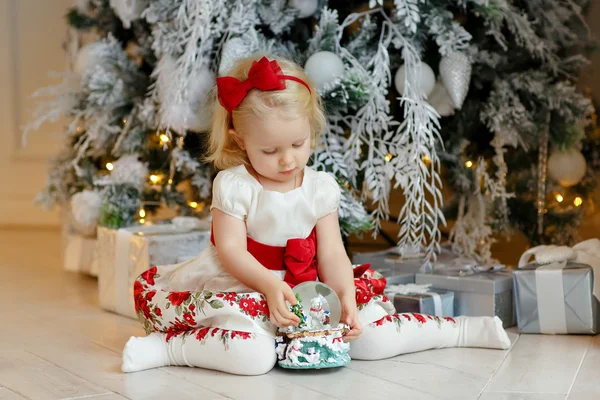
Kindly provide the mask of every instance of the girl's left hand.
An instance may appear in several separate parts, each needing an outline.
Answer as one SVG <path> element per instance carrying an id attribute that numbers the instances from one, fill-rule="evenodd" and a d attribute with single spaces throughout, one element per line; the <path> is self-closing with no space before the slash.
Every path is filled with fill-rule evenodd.
<path id="1" fill-rule="evenodd" d="M 344 342 L 346 342 L 357 339 L 362 332 L 362 326 L 358 318 L 358 312 L 356 302 L 354 297 L 350 298 L 344 297 L 341 298 L 342 312 L 341 322 L 350 325 L 350 330 L 343 338 Z"/>

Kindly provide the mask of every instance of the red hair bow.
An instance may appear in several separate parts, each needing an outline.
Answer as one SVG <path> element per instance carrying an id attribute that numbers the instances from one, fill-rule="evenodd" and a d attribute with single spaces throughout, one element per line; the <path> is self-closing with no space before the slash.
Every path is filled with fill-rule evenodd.
<path id="1" fill-rule="evenodd" d="M 217 78 L 216 81 L 218 92 L 218 98 L 221 105 L 230 113 L 241 103 L 249 91 L 255 88 L 263 91 L 280 90 L 285 89 L 284 79 L 293 80 L 304 85 L 310 91 L 310 87 L 302 80 L 293 76 L 283 75 L 281 68 L 276 61 L 269 61 L 266 57 L 262 57 L 259 61 L 254 61 L 249 71 L 248 78 L 242 81 L 234 77 L 228 76 Z"/>

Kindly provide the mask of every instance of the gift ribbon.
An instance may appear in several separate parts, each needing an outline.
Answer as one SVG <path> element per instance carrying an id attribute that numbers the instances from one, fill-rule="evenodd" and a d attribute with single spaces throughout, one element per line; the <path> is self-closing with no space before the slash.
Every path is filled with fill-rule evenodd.
<path id="1" fill-rule="evenodd" d="M 432 297 L 433 302 L 434 306 L 434 315 L 439 317 L 443 316 L 441 296 L 437 293 L 428 291 L 432 284 L 400 284 L 398 285 L 391 285 L 387 287 L 385 293 L 406 295 L 415 294 L 426 294 Z"/>
<path id="2" fill-rule="evenodd" d="M 115 255 L 113 268 L 114 270 L 114 285 L 116 303 L 115 306 L 115 311 L 122 315 L 131 315 L 133 312 L 132 306 L 133 302 L 129 275 L 130 263 L 130 241 L 133 233 L 124 229 L 118 229 L 116 232 Z"/>
<path id="3" fill-rule="evenodd" d="M 567 261 L 561 261 L 538 267 L 535 271 L 537 300 L 538 316 L 541 333 L 552 334 L 564 334 L 568 333 L 567 327 L 563 283 L 563 269 L 566 267 Z"/>

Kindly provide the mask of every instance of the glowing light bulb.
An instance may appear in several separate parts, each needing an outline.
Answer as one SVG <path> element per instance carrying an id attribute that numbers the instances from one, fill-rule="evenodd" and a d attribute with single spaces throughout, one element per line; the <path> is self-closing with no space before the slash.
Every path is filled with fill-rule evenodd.
<path id="1" fill-rule="evenodd" d="M 142 219 L 145 218 L 146 214 L 145 210 L 144 209 L 140 209 L 139 212 L 140 219 L 141 217 Z"/>
<path id="2" fill-rule="evenodd" d="M 578 207 L 582 205 L 583 201 L 581 197 L 577 196 L 574 200 L 574 205 Z"/>
<path id="3" fill-rule="evenodd" d="M 557 201 L 560 203 L 564 200 L 563 196 L 560 194 L 556 194 L 555 196 Z"/>
<path id="4" fill-rule="evenodd" d="M 189 203 L 189 206 L 193 208 L 197 208 L 198 207 L 198 203 L 194 201 L 193 201 Z"/>
<path id="5" fill-rule="evenodd" d="M 159 137 L 160 141 L 160 144 L 163 145 L 169 142 L 170 140 L 169 136 L 165 134 L 161 134 Z"/>
<path id="6" fill-rule="evenodd" d="M 107 162 L 105 166 L 108 171 L 112 171 L 114 167 L 112 163 L 111 162 Z"/>
<path id="7" fill-rule="evenodd" d="M 465 166 L 468 168 L 471 168 L 473 166 L 473 162 L 469 160 L 470 161 L 465 162 Z"/>
<path id="8" fill-rule="evenodd" d="M 394 156 L 390 153 L 385 156 L 385 160 L 388 162 L 390 162 L 393 157 Z"/>
<path id="9" fill-rule="evenodd" d="M 150 181 L 154 184 L 156 184 L 160 181 L 160 177 L 157 175 L 153 174 L 149 176 Z"/>

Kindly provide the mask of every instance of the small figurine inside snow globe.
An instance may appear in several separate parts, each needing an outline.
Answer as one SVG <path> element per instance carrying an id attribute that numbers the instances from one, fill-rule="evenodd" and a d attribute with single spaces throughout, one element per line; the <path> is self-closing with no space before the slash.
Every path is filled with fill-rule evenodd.
<path id="1" fill-rule="evenodd" d="M 278 329 L 276 340 L 276 350 L 278 358 L 278 365 L 284 368 L 295 369 L 314 369 L 338 367 L 345 365 L 350 361 L 349 350 L 349 344 L 343 341 L 343 335 L 347 333 L 349 328 L 346 324 L 340 324 L 341 314 L 341 303 L 334 290 L 320 282 L 306 282 L 296 286 L 294 290 L 298 304 L 290 307 L 291 311 L 301 319 L 297 327 L 292 326 Z"/>

